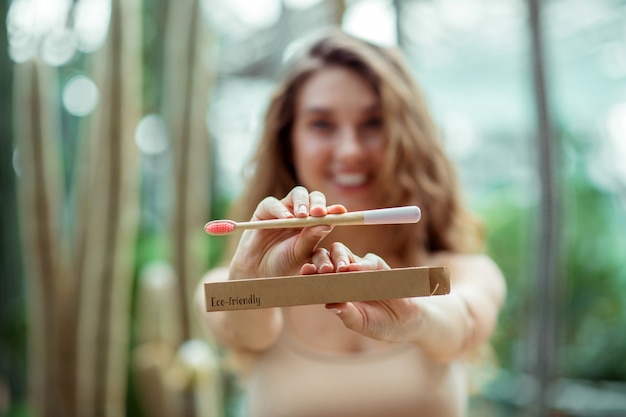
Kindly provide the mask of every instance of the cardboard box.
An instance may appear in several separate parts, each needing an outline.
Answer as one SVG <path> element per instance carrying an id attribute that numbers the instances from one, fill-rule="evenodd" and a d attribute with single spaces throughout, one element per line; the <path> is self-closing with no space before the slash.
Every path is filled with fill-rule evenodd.
<path id="1" fill-rule="evenodd" d="M 217 311 L 251 309 L 355 301 L 365 301 L 448 294 L 450 290 L 449 271 L 447 267 L 413 267 L 387 270 L 350 272 L 237 280 L 204 283 L 206 312 Z"/>

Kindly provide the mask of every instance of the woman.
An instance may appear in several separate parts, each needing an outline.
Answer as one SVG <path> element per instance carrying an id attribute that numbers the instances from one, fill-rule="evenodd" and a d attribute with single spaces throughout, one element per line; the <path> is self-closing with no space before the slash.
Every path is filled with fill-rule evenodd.
<path id="1" fill-rule="evenodd" d="M 484 240 L 480 224 L 463 205 L 453 165 L 445 154 L 423 99 L 398 52 L 382 48 L 337 31 L 318 39 L 292 60 L 272 96 L 246 188 L 233 208 L 236 220 L 319 216 L 341 212 L 414 204 L 422 208 L 422 219 L 418 224 L 338 227 L 320 226 L 296 229 L 246 231 L 236 239 L 229 266 L 209 272 L 205 281 L 395 268 L 424 265 L 448 265 L 451 277 L 451 294 L 444 296 L 210 313 L 203 313 L 204 320 L 220 344 L 253 357 L 245 377 L 249 416 L 269 417 L 358 416 L 417 416 L 454 417 L 466 415 L 467 381 L 464 359 L 491 337 L 505 294 L 505 283 L 496 265 L 480 252 Z"/>

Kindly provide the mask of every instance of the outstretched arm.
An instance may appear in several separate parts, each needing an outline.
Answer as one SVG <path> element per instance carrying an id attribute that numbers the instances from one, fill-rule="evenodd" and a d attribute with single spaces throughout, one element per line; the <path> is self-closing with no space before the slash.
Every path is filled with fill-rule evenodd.
<path id="1" fill-rule="evenodd" d="M 504 302 L 506 290 L 504 279 L 499 269 L 489 257 L 482 255 L 443 254 L 435 261 L 440 265 L 448 265 L 450 269 L 451 285 L 451 293 L 446 296 L 431 297 L 427 299 L 416 299 L 423 311 L 413 340 L 424 349 L 429 355 L 438 360 L 444 361 L 453 359 L 476 348 L 488 340 L 496 327 L 498 316 Z"/>
<path id="2" fill-rule="evenodd" d="M 229 268 L 222 268 L 209 272 L 202 282 L 211 281 L 249 279 L 292 275 L 298 272 L 301 266 L 309 259 L 319 243 L 333 228 L 329 226 L 314 226 L 301 229 L 286 229 L 246 230 L 243 234 Z M 268 348 L 276 341 L 282 329 L 283 320 L 281 311 L 277 308 L 237 311 L 230 311 L 206 313 L 204 309 L 204 298 L 202 284 L 197 292 L 198 303 L 203 313 L 203 320 L 219 343 L 230 347 L 252 351 L 260 351 Z M 338 205 L 326 207 L 325 195 L 318 192 L 310 192 L 303 187 L 295 187 L 282 201 L 272 197 L 265 198 L 257 207 L 253 216 L 253 220 L 314 216 L 323 216 L 327 214 L 338 214 L 346 212 L 345 207 Z"/>
<path id="3" fill-rule="evenodd" d="M 446 253 L 433 256 L 428 263 L 432 266 L 446 265 L 450 268 L 451 284 L 451 294 L 443 296 L 422 297 L 388 300 L 331 304 L 325 306 L 340 318 L 346 327 L 374 339 L 395 342 L 409 342 L 417 344 L 436 361 L 449 361 L 475 348 L 487 340 L 494 330 L 505 295 L 505 283 L 500 271 L 490 258 L 483 255 L 466 255 Z M 336 270 L 388 269 L 388 265 L 376 255 L 369 254 L 362 258 L 354 255 L 344 245 L 338 244 L 328 253 L 318 249 L 312 263 L 302 267 L 302 273 L 316 273 L 329 272 L 334 269 L 327 264 L 333 264 Z M 337 268 L 337 262 L 350 260 L 349 266 Z"/>
<path id="4" fill-rule="evenodd" d="M 196 305 L 201 314 L 201 320 L 219 344 L 236 349 L 256 352 L 266 349 L 272 345 L 280 333 L 282 326 L 282 314 L 279 308 L 271 308 L 255 310 L 229 311 L 222 311 L 207 313 L 205 308 L 204 283 L 209 282 L 225 281 L 229 279 L 229 268 L 218 268 L 207 273 L 198 286 L 196 293 Z"/>

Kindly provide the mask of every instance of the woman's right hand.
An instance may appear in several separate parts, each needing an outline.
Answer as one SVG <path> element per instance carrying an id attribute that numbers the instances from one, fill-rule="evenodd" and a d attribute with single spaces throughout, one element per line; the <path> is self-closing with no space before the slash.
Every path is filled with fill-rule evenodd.
<path id="1" fill-rule="evenodd" d="M 231 262 L 229 275 L 229 279 L 258 278 L 293 275 L 299 273 L 300 269 L 310 258 L 322 239 L 332 230 L 332 226 L 323 225 L 291 229 L 269 229 L 247 230 L 243 233 L 237 249 Z M 313 216 L 320 217 L 329 214 L 341 214 L 347 211 L 345 207 L 341 205 L 326 206 L 326 199 L 325 195 L 317 191 L 310 192 L 302 186 L 298 186 L 293 189 L 281 200 L 273 197 L 267 197 L 258 205 L 253 215 L 252 220 L 284 219 L 288 218 Z"/>

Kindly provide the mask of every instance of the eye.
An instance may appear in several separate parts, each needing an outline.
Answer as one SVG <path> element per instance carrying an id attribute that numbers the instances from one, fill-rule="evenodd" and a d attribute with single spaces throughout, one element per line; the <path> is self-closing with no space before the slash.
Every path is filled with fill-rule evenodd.
<path id="1" fill-rule="evenodd" d="M 373 136 L 377 136 L 381 133 L 383 126 L 383 119 L 380 117 L 372 117 L 367 119 L 361 123 L 360 128 L 361 134 L 367 137 Z"/>
<path id="2" fill-rule="evenodd" d="M 382 118 L 378 117 L 372 117 L 374 118 L 367 119 L 362 125 L 363 128 L 368 130 L 379 129 L 383 126 L 383 122 Z"/>
<path id="3" fill-rule="evenodd" d="M 320 120 L 322 119 L 318 120 L 313 120 L 309 123 L 309 127 L 313 130 L 327 132 L 331 131 L 334 127 L 332 123 L 326 120 Z"/>

